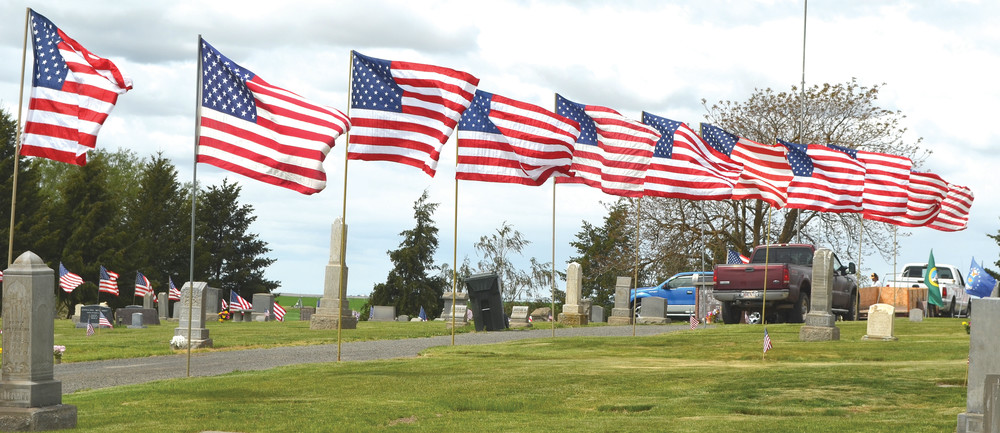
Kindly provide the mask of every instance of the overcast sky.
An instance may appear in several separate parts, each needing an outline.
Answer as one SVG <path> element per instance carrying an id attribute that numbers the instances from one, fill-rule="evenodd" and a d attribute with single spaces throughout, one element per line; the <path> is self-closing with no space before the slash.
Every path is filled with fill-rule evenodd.
<path id="1" fill-rule="evenodd" d="M 227 56 L 269 82 L 346 112 L 350 49 L 378 58 L 429 63 L 469 72 L 480 79 L 480 89 L 551 108 L 556 91 L 576 102 L 607 106 L 637 120 L 642 110 L 694 124 L 705 120 L 702 101 L 744 100 L 757 89 L 788 90 L 802 80 L 803 0 L 739 1 L 494 1 L 230 2 L 88 0 L 84 2 L 0 0 L 0 107 L 16 116 L 25 10 L 29 5 L 94 53 L 112 59 L 134 82 L 134 89 L 123 96 L 98 137 L 98 148 L 130 148 L 144 158 L 160 151 L 175 163 L 182 183 L 192 179 L 197 42 L 199 34 Z M 1000 13 L 1000 3 L 989 1 L 813 1 L 809 3 L 805 85 L 848 82 L 855 77 L 864 86 L 885 83 L 879 104 L 903 112 L 911 141 L 920 136 L 933 154 L 924 167 L 953 183 L 969 186 L 976 196 L 968 229 L 954 234 L 923 228 L 901 237 L 900 263 L 926 261 L 932 247 L 938 264 L 950 263 L 967 272 L 971 257 L 995 267 L 1000 248 L 985 234 L 996 234 L 1000 225 L 996 170 L 1000 167 L 996 104 L 1000 99 L 1000 29 L 993 21 Z M 351 161 L 347 168 L 348 294 L 365 296 L 392 268 L 386 252 L 399 246 L 399 232 L 413 227 L 412 204 L 426 188 L 439 207 L 434 217 L 439 230 L 438 263 L 452 263 L 455 223 L 454 140 L 444 148 L 435 178 L 413 167 L 384 162 Z M 342 136 L 326 161 L 328 188 L 313 197 L 254 181 L 202 163 L 197 170 L 199 182 L 217 184 L 227 177 L 243 186 L 242 202 L 253 205 L 259 220 L 251 227 L 273 249 L 267 278 L 281 281 L 280 293 L 322 293 L 324 269 L 329 257 L 330 225 L 342 213 L 345 141 Z M 458 193 L 458 259 L 478 260 L 472 244 L 507 221 L 534 243 L 525 256 L 551 261 L 553 189 L 550 182 L 540 187 L 462 181 Z M 560 185 L 556 191 L 556 265 L 563 270 L 574 251 L 569 245 L 585 219 L 599 226 L 606 211 L 601 203 L 616 199 L 581 185 Z M 866 255 L 861 272 L 891 273 L 892 262 Z M 176 281 L 186 280 L 187 269 L 178 269 Z"/>

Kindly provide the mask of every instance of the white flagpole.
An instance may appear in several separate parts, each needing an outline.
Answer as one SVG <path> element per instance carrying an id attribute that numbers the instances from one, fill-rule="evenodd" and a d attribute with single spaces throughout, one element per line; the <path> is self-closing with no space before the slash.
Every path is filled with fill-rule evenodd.
<path id="1" fill-rule="evenodd" d="M 196 100 L 196 112 L 194 138 L 193 179 L 191 189 L 191 199 L 192 203 L 191 214 L 191 238 L 190 245 L 189 278 L 188 284 L 189 288 L 188 309 L 187 350 L 187 360 L 186 375 L 190 378 L 191 354 L 191 346 L 193 310 L 194 280 L 194 263 L 196 232 L 195 231 L 195 223 L 197 191 L 197 165 L 198 147 L 200 136 L 200 128 L 199 128 L 201 113 L 202 87 L 202 71 L 203 67 L 202 38 L 200 34 L 198 36 L 198 56 Z"/>
<path id="2" fill-rule="evenodd" d="M 30 8 L 26 8 L 24 38 L 22 53 L 21 76 L 18 103 L 18 111 L 15 138 L 15 150 L 13 158 L 14 162 L 12 185 L 12 195 L 9 230 L 8 255 L 7 265 L 9 267 L 12 263 L 15 218 L 16 196 L 18 182 L 19 160 L 21 145 L 21 127 L 26 59 L 27 43 L 29 31 Z"/>
<path id="3" fill-rule="evenodd" d="M 338 289 L 337 334 L 337 361 L 341 362 L 342 328 L 344 302 L 347 302 L 346 295 L 347 275 L 346 266 L 346 217 L 347 195 L 348 167 L 348 157 L 350 130 L 345 133 L 343 192 L 342 202 L 340 263 L 342 267 L 340 275 L 340 285 Z M 347 114 L 349 120 L 350 118 L 350 109 L 352 100 L 353 90 L 352 86 L 353 82 L 354 51 L 352 50 L 349 59 L 349 72 L 348 95 Z"/>

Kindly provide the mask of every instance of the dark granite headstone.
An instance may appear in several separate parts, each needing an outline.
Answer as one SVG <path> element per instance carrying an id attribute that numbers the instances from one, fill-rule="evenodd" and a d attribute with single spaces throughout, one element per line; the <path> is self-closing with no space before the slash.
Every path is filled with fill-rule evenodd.
<path id="1" fill-rule="evenodd" d="M 109 307 L 100 305 L 86 305 L 81 307 L 80 312 L 80 320 L 77 325 L 78 328 L 86 328 L 87 324 L 91 324 L 96 328 L 99 323 L 99 319 L 102 312 L 109 322 L 114 323 L 114 316 L 111 309 Z"/>

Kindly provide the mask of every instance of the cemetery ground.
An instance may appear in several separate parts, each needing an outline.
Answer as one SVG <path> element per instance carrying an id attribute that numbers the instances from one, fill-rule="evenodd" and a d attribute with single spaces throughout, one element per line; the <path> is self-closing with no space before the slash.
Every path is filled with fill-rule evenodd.
<path id="1" fill-rule="evenodd" d="M 862 341 L 866 322 L 839 322 L 841 341 L 799 342 L 800 325 L 778 324 L 766 326 L 775 347 L 761 360 L 763 329 L 760 325 L 721 325 L 689 331 L 685 323 L 676 331 L 649 337 L 559 337 L 530 339 L 497 344 L 434 347 L 415 358 L 359 362 L 302 364 L 261 371 L 239 371 L 219 376 L 174 379 L 101 389 L 82 390 L 65 395 L 62 402 L 78 406 L 78 432 L 180 431 L 305 432 L 390 430 L 395 431 L 627 431 L 856 432 L 879 431 L 933 432 L 954 431 L 957 414 L 965 410 L 965 385 L 969 339 L 959 318 L 929 318 L 917 324 L 899 317 L 894 324 L 898 341 Z M 173 353 L 167 346 L 175 323 L 146 328 L 103 330 L 92 338 L 60 319 L 56 327 L 56 344 L 68 346 L 63 362 Z M 217 351 L 281 345 L 336 344 L 336 331 L 309 331 L 307 322 L 292 320 L 282 323 L 209 323 Z M 344 340 L 403 338 L 450 334 L 442 322 L 361 322 L 357 330 L 343 332 Z M 240 352 L 233 352 L 233 362 L 238 364 Z M 535 327 L 548 330 L 548 322 Z"/>

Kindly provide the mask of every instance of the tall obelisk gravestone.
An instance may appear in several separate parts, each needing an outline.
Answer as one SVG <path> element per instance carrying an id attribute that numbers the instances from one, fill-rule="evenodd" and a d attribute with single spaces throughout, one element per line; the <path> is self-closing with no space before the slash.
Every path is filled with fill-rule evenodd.
<path id="1" fill-rule="evenodd" d="M 310 329 L 337 329 L 339 320 L 341 329 L 356 329 L 357 320 L 351 312 L 346 295 L 346 284 L 348 268 L 342 261 L 343 240 L 346 235 L 347 228 L 339 217 L 333 224 L 331 230 L 331 242 L 329 263 L 326 267 L 324 286 L 324 294 L 315 312 L 310 319 Z"/>
<path id="2" fill-rule="evenodd" d="M 55 280 L 54 271 L 46 266 L 40 257 L 29 251 L 24 253 L 4 272 L 2 318 L 2 334 L 3 356 L 0 365 L 0 431 L 33 431 L 75 428 L 77 421 L 77 410 L 75 406 L 61 404 L 61 381 L 54 380 L 53 371 L 54 318 L 55 310 Z"/>

